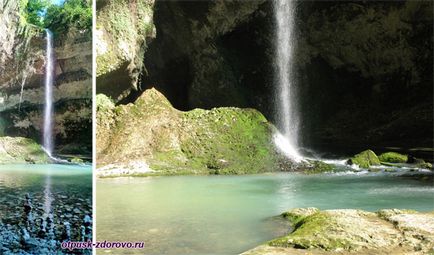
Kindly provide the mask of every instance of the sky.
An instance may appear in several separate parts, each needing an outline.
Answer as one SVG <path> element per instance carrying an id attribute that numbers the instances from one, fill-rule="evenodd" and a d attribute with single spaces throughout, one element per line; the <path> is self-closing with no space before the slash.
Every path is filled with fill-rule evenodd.
<path id="1" fill-rule="evenodd" d="M 63 4 L 65 0 L 51 0 L 53 4 L 59 5 Z"/>

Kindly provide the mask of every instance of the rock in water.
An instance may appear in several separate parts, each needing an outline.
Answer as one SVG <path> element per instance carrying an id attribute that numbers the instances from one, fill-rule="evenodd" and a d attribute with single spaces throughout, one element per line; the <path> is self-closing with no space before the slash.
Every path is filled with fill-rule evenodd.
<path id="1" fill-rule="evenodd" d="M 350 165 L 354 165 L 353 164 L 357 165 L 362 168 L 370 168 L 368 167 L 373 166 L 379 165 L 381 164 L 379 159 L 375 153 L 371 150 L 366 150 L 362 152 L 349 159 L 347 163 Z"/>
<path id="2" fill-rule="evenodd" d="M 386 209 L 375 213 L 351 209 L 329 210 L 321 211 L 315 208 L 297 208 L 281 215 L 291 222 L 294 227 L 294 231 L 286 236 L 271 241 L 266 244 L 246 252 L 242 255 L 279 254 L 309 254 L 315 255 L 320 254 L 345 254 L 349 253 L 358 254 L 426 254 L 433 252 L 434 242 L 434 213 L 421 213 L 409 210 Z"/>
<path id="3" fill-rule="evenodd" d="M 407 163 L 408 160 L 408 156 L 395 152 L 385 152 L 387 153 L 383 153 L 380 155 L 378 157 L 381 162 L 394 163 Z"/>

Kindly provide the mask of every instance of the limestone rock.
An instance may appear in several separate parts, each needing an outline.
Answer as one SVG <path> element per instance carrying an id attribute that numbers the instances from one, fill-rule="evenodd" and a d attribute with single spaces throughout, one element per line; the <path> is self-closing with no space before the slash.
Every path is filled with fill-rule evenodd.
<path id="1" fill-rule="evenodd" d="M 29 163 L 46 163 L 50 162 L 50 160 L 44 151 L 41 146 L 32 140 L 27 138 L 17 137 L 0 137 L 0 164 L 6 164 Z"/>
<path id="2" fill-rule="evenodd" d="M 97 158 L 99 168 L 111 164 L 128 166 L 131 161 L 143 162 L 159 174 L 179 174 L 183 173 L 200 174 L 229 174 L 265 172 L 275 168 L 276 156 L 272 141 L 273 128 L 261 113 L 252 109 L 242 109 L 230 107 L 216 108 L 209 110 L 196 109 L 191 111 L 185 112 L 174 109 L 166 98 L 155 89 L 148 89 L 138 98 L 134 104 L 122 105 L 115 107 L 108 105 L 108 107 L 98 106 L 97 118 L 100 127 L 97 132 Z"/>
<path id="3" fill-rule="evenodd" d="M 155 29 L 153 23 L 153 12 L 154 0 L 131 1 L 121 0 L 102 1 L 98 0 L 97 5 L 96 48 L 97 57 L 96 61 L 97 65 L 97 89 L 98 93 L 105 93 L 117 101 L 125 97 L 132 90 L 137 90 L 137 82 L 142 71 L 145 75 L 147 71 L 144 65 L 143 57 L 150 41 L 155 35 Z"/>
<path id="4" fill-rule="evenodd" d="M 421 213 L 409 210 L 387 209 L 375 213 L 351 209 L 330 210 L 320 211 L 316 209 L 310 208 L 308 209 L 294 209 L 282 215 L 290 220 L 294 226 L 294 231 L 286 236 L 271 241 L 263 245 L 242 254 L 247 255 L 272 254 L 311 254 L 316 255 L 325 254 L 426 254 L 433 252 L 434 238 L 434 213 Z"/>

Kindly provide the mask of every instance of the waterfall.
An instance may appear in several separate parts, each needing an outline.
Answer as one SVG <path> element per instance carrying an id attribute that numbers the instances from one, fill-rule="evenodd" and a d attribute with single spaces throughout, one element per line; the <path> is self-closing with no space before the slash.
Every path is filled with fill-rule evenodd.
<path id="1" fill-rule="evenodd" d="M 52 155 L 53 149 L 53 95 L 52 91 L 53 89 L 54 58 L 53 51 L 53 36 L 50 30 L 46 29 L 46 54 L 45 95 L 44 111 L 43 134 L 43 146 L 46 152 L 50 158 L 54 159 Z M 44 193 L 44 206 L 43 206 L 45 215 L 48 216 L 51 212 L 51 207 L 53 199 L 51 192 L 51 177 L 49 172 L 46 177 Z"/>
<path id="2" fill-rule="evenodd" d="M 53 85 L 53 71 L 54 73 L 53 64 L 54 60 L 53 51 L 53 38 L 52 34 L 50 30 L 46 29 L 46 56 L 45 93 L 44 113 L 43 132 L 43 146 L 49 156 L 52 157 L 53 145 L 53 119 L 52 121 L 53 115 L 53 97 L 52 93 Z"/>
<path id="3" fill-rule="evenodd" d="M 273 0 L 276 26 L 275 39 L 275 76 L 274 74 L 276 86 L 275 92 L 276 114 L 279 128 L 283 134 L 276 133 L 274 137 L 275 144 L 289 157 L 298 162 L 302 159 L 301 155 L 297 152 L 298 124 L 298 115 L 296 109 L 296 96 L 294 90 L 294 82 L 292 70 L 293 47 L 294 37 L 294 18 L 295 10 L 293 0 Z"/>
<path id="4" fill-rule="evenodd" d="M 21 88 L 20 92 L 19 105 L 18 109 L 19 111 L 21 110 L 21 106 L 23 98 L 24 88 L 27 77 L 27 72 L 24 72 L 21 83 Z"/>

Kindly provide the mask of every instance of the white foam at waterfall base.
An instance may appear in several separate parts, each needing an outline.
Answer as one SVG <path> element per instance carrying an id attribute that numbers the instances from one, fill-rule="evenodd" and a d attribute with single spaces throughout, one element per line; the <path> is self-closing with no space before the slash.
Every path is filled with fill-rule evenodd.
<path id="1" fill-rule="evenodd" d="M 281 151 L 283 153 L 287 156 L 292 159 L 296 162 L 299 163 L 303 161 L 303 157 L 299 154 L 288 140 L 286 137 L 281 134 L 276 132 L 273 137 L 274 142 L 275 144 Z"/>

